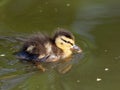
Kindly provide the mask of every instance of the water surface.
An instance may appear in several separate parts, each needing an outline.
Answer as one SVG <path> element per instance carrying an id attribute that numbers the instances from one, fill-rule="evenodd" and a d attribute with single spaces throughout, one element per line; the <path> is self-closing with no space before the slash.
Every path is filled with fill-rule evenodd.
<path id="1" fill-rule="evenodd" d="M 46 0 L 1 0 L 0 3 L 0 89 L 3 90 L 61 90 L 116 90 L 120 89 L 119 82 L 120 84 L 120 69 L 119 71 L 120 63 L 120 47 L 119 49 L 120 43 L 119 39 L 120 37 L 120 7 L 119 5 L 120 1 L 114 0 L 109 1 L 101 0 L 90 0 L 92 1 L 86 0 L 50 0 L 52 1 Z M 36 69 L 32 64 L 26 63 L 22 63 L 12 54 L 16 51 L 19 50 L 22 45 L 22 41 L 28 36 L 34 33 L 38 32 L 42 32 L 50 34 L 58 27 L 65 28 L 71 31 L 75 35 L 77 44 L 83 49 L 84 57 L 75 56 L 72 69 L 68 72 L 64 74 L 58 73 L 55 69 L 51 69 L 44 73 Z"/>

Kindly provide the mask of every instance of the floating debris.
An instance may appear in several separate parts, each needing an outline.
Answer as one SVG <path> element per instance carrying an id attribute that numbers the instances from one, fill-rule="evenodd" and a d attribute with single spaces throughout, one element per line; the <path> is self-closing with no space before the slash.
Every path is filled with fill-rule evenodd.
<path id="1" fill-rule="evenodd" d="M 109 51 L 106 49 L 103 51 L 106 53 Z"/>
<path id="2" fill-rule="evenodd" d="M 102 79 L 97 77 L 96 81 L 98 82 L 102 80 Z"/>
<path id="3" fill-rule="evenodd" d="M 110 69 L 108 68 L 103 69 L 106 71 L 107 71 Z"/>
<path id="4" fill-rule="evenodd" d="M 68 3 L 65 5 L 68 7 L 71 5 Z"/>
<path id="5" fill-rule="evenodd" d="M 58 12 L 58 8 L 54 8 L 55 12 Z"/>
<path id="6" fill-rule="evenodd" d="M 40 13 L 44 12 L 42 11 L 44 10 L 40 10 Z"/>
<path id="7" fill-rule="evenodd" d="M 120 59 L 120 56 L 116 56 L 115 58 L 116 60 Z"/>
<path id="8" fill-rule="evenodd" d="M 0 54 L 1 57 L 4 57 L 6 55 L 4 54 Z"/>
<path id="9" fill-rule="evenodd" d="M 77 80 L 77 83 L 80 83 L 80 80 Z"/>
<path id="10" fill-rule="evenodd" d="M 45 4 L 49 4 L 49 2 L 45 2 Z"/>

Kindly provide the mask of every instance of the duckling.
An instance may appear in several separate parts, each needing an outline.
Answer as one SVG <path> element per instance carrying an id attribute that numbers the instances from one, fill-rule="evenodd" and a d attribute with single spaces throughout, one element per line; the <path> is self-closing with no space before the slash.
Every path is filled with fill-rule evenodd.
<path id="1" fill-rule="evenodd" d="M 55 32 L 53 37 L 49 37 L 48 35 L 44 35 L 40 33 L 38 34 L 36 34 L 32 36 L 28 39 L 27 39 L 23 45 L 22 49 L 17 53 L 17 57 L 20 59 L 28 61 L 31 61 L 35 63 L 38 62 L 55 62 L 63 60 L 70 57 L 73 53 L 74 52 L 80 53 L 82 52 L 81 48 L 76 45 L 75 44 L 75 39 L 72 33 L 66 30 L 62 29 L 59 28 L 59 29 L 55 31 L 57 32 Z M 38 66 L 41 68 L 42 68 L 42 66 Z"/>

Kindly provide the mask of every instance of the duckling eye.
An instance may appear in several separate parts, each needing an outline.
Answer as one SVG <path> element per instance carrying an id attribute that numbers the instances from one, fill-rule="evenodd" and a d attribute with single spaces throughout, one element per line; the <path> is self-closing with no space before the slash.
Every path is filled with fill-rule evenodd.
<path id="1" fill-rule="evenodd" d="M 60 44 L 63 45 L 63 43 Z"/>

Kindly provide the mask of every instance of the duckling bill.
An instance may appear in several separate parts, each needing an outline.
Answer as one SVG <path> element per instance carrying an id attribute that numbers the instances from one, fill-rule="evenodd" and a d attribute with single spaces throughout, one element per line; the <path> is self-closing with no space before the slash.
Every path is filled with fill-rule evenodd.
<path id="1" fill-rule="evenodd" d="M 68 31 L 63 29 L 58 29 L 60 30 L 56 30 L 56 32 L 55 32 L 53 37 L 50 37 L 46 35 L 44 35 L 40 33 L 32 36 L 28 39 L 27 39 L 23 45 L 22 49 L 17 53 L 17 57 L 20 59 L 27 60 L 25 61 L 40 62 L 54 62 L 58 61 L 63 60 L 71 56 L 73 52 L 81 53 L 83 51 L 76 45 L 75 44 L 75 39 L 72 33 Z"/>

